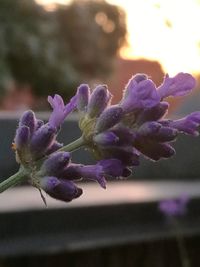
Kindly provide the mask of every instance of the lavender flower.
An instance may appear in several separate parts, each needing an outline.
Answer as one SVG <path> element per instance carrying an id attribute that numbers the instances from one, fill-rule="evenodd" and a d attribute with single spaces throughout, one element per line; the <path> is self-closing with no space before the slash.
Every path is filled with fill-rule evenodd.
<path id="1" fill-rule="evenodd" d="M 90 165 L 86 166 L 79 164 L 75 164 L 70 162 L 70 154 L 66 152 L 58 152 L 53 154 L 46 160 L 45 160 L 39 172 L 35 173 L 38 178 L 40 187 L 48 194 L 56 199 L 66 201 L 70 201 L 75 198 L 79 197 L 82 193 L 82 189 L 78 188 L 74 182 L 74 181 L 82 179 L 86 179 L 93 180 L 98 182 L 102 188 L 106 189 L 106 181 L 105 177 L 117 177 L 122 176 L 123 172 L 127 172 L 122 164 L 119 160 L 115 159 L 103 160 L 94 165 Z"/>
<path id="2" fill-rule="evenodd" d="M 162 124 L 168 127 L 175 128 L 173 129 L 177 129 L 178 132 L 184 133 L 190 135 L 197 136 L 199 135 L 199 131 L 198 131 L 200 123 L 200 112 L 195 112 L 181 119 L 175 120 L 164 120 L 160 122 Z"/>
<path id="3" fill-rule="evenodd" d="M 178 73 L 175 77 L 171 78 L 170 78 L 168 74 L 165 77 L 163 84 L 159 87 L 158 88 L 158 92 L 161 99 L 165 98 L 169 96 L 183 96 L 187 94 L 194 88 L 196 83 L 195 80 L 190 74 L 186 73 Z"/>
<path id="4" fill-rule="evenodd" d="M 168 158 L 174 155 L 175 151 L 172 144 L 176 139 L 179 133 L 184 133 L 198 135 L 198 128 L 200 124 L 200 112 L 195 112 L 180 120 L 164 120 L 164 116 L 167 114 L 169 103 L 162 101 L 163 98 L 173 94 L 174 96 L 187 94 L 195 84 L 194 78 L 190 74 L 180 73 L 173 78 L 166 76 L 164 82 L 160 87 L 156 88 L 155 84 L 144 74 L 138 74 L 132 77 L 126 86 L 123 97 L 119 104 L 115 106 L 109 106 L 107 95 L 107 90 L 102 86 L 97 87 L 92 94 L 87 100 L 88 105 L 85 109 L 85 113 L 81 118 L 79 124 L 81 130 L 87 146 L 94 154 L 97 159 L 104 159 L 115 158 L 121 161 L 127 168 L 139 165 L 139 159 L 143 156 L 155 161 L 164 158 Z M 88 108 L 96 106 L 98 99 L 97 95 L 101 93 L 104 97 L 99 97 L 103 108 L 98 110 L 98 116 L 91 118 Z M 76 98 L 80 98 L 79 93 Z"/>
<path id="5" fill-rule="evenodd" d="M 187 209 L 187 205 L 189 201 L 189 197 L 186 195 L 184 194 L 179 197 L 179 198 L 164 200 L 159 203 L 159 209 L 164 215 L 172 217 L 175 216 L 181 216 L 185 214 Z"/>
<path id="6" fill-rule="evenodd" d="M 121 102 L 121 108 L 122 106 L 124 112 L 127 113 L 135 111 L 139 109 L 150 108 L 154 107 L 155 105 L 159 103 L 160 99 L 160 98 L 157 92 L 155 85 L 151 80 L 147 79 L 147 75 L 140 74 L 132 77 L 129 81 L 126 87 L 124 92 L 124 96 Z"/>
<path id="7" fill-rule="evenodd" d="M 65 105 L 63 99 L 58 94 L 53 97 L 49 96 L 48 100 L 53 109 L 48 122 L 45 125 L 43 121 L 37 119 L 32 111 L 25 112 L 20 120 L 14 141 L 16 150 L 16 158 L 26 171 L 29 172 L 32 184 L 39 188 L 41 188 L 48 194 L 56 199 L 68 202 L 78 197 L 82 194 L 82 189 L 75 184 L 82 179 L 87 179 L 96 181 L 102 188 L 106 188 L 106 181 L 107 177 L 116 178 L 129 176 L 134 168 L 140 164 L 140 158 L 143 157 L 154 161 L 169 158 L 175 154 L 173 144 L 180 133 L 189 134 L 195 136 L 199 134 L 198 129 L 200 125 L 200 111 L 190 114 L 183 118 L 175 120 L 164 119 L 170 105 L 162 99 L 171 96 L 182 96 L 188 94 L 195 85 L 195 80 L 190 74 L 180 73 L 171 79 L 167 74 L 162 85 L 157 88 L 153 82 L 144 74 L 137 74 L 130 79 L 124 91 L 123 97 L 119 103 L 115 105 L 111 105 L 111 100 L 112 96 L 106 85 L 98 85 L 91 93 L 89 86 L 85 84 L 80 85 L 74 97 Z M 79 126 L 82 132 L 82 136 L 79 141 L 64 147 L 56 140 L 58 132 L 67 115 L 77 109 L 80 115 Z M 81 145 L 93 153 L 98 161 L 93 165 L 84 165 L 71 162 L 71 153 L 57 150 L 72 151 L 76 149 Z M 160 209 L 169 214 L 183 214 L 187 201 L 182 199 L 160 203 Z"/>

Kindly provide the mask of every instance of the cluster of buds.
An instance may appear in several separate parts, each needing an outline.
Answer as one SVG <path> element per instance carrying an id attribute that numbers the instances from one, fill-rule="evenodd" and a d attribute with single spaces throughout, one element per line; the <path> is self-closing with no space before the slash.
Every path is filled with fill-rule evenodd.
<path id="1" fill-rule="evenodd" d="M 114 157 L 120 160 L 125 165 L 124 173 L 128 172 L 127 168 L 139 165 L 139 160 L 140 156 L 144 156 L 149 159 L 156 161 L 162 158 L 168 158 L 174 155 L 175 151 L 171 144 L 176 138 L 179 133 L 184 133 L 192 135 L 198 135 L 198 128 L 200 124 L 200 112 L 195 112 L 179 120 L 169 120 L 163 118 L 167 114 L 169 103 L 162 100 L 169 96 L 176 96 L 185 95 L 193 89 L 195 85 L 195 80 L 190 74 L 180 73 L 173 78 L 166 76 L 162 85 L 157 88 L 153 82 L 145 74 L 138 74 L 132 77 L 125 88 L 122 100 L 116 105 L 110 105 L 111 95 L 105 85 L 96 87 L 90 95 L 90 88 L 86 85 L 82 85 L 78 88 L 77 101 L 77 107 L 81 115 L 79 124 L 88 147 L 98 159 Z"/>
<path id="2" fill-rule="evenodd" d="M 164 99 L 169 96 L 183 96 L 189 93 L 195 87 L 195 80 L 190 74 L 180 73 L 171 79 L 167 74 L 161 85 L 157 89 L 153 82 L 144 74 L 137 74 L 130 79 L 125 89 L 121 101 L 116 105 L 111 105 L 111 100 L 112 96 L 106 85 L 99 85 L 92 92 L 87 84 L 80 85 L 76 94 L 66 106 L 59 95 L 55 95 L 52 99 L 49 95 L 48 100 L 53 109 L 48 122 L 45 124 L 41 120 L 37 120 L 33 112 L 29 111 L 25 112 L 20 120 L 14 142 L 17 161 L 25 168 L 30 170 L 30 176 L 32 184 L 43 190 L 53 197 L 60 200 L 69 201 L 82 195 L 82 189 L 78 188 L 75 182 L 81 179 L 89 179 L 97 181 L 101 187 L 106 188 L 106 177 L 126 177 L 130 175 L 134 166 L 139 165 L 141 155 L 151 160 L 156 161 L 162 158 L 170 158 L 175 152 L 172 143 L 176 138 L 179 133 L 183 133 L 197 136 L 200 123 L 200 112 L 195 112 L 181 119 L 175 120 L 163 119 L 167 113 L 169 105 Z M 70 153 L 73 149 L 67 151 L 67 146 L 63 146 L 55 139 L 67 115 L 76 109 L 80 115 L 79 126 L 82 132 L 82 146 L 90 150 L 98 161 L 96 165 L 85 166 L 81 164 L 72 163 Z M 76 149 L 76 141 L 74 148 Z"/>

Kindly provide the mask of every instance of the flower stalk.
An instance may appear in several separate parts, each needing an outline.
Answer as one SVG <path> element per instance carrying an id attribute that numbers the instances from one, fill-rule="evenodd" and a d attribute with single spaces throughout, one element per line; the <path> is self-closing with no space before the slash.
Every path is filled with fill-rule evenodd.
<path id="1" fill-rule="evenodd" d="M 27 171 L 26 173 L 25 169 L 20 168 L 18 172 L 11 176 L 7 179 L 0 183 L 0 193 L 1 193 L 8 189 L 9 188 L 14 186 L 24 181 L 28 178 Z"/>
<path id="2" fill-rule="evenodd" d="M 78 149 L 79 149 L 85 145 L 85 141 L 82 135 L 81 137 L 74 141 L 70 143 L 65 146 L 64 146 L 57 151 L 73 152 Z"/>

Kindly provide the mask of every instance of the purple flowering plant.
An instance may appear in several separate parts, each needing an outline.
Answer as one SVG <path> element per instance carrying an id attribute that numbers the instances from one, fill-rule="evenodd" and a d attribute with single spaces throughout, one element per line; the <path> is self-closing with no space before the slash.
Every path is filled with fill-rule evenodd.
<path id="1" fill-rule="evenodd" d="M 161 212 L 166 216 L 169 217 L 173 217 L 182 216 L 186 213 L 187 209 L 188 201 L 189 203 L 189 197 L 185 194 L 183 194 L 179 196 L 180 197 L 169 199 L 163 200 L 159 202 L 159 206 L 158 207 Z"/>
<path id="2" fill-rule="evenodd" d="M 184 96 L 191 92 L 195 85 L 195 80 L 190 74 L 180 73 L 173 77 L 165 76 L 163 83 L 157 89 L 153 81 L 144 74 L 137 74 L 131 78 L 125 88 L 121 101 L 115 105 L 111 104 L 112 96 L 106 85 L 99 85 L 91 91 L 87 84 L 81 84 L 78 88 L 76 94 L 66 105 L 60 95 L 56 95 L 53 97 L 49 96 L 48 100 L 53 110 L 47 123 L 37 119 L 33 111 L 25 111 L 19 122 L 13 144 L 16 154 L 16 159 L 20 166 L 19 171 L 0 184 L 0 193 L 22 181 L 27 180 L 38 189 L 44 191 L 53 198 L 67 202 L 79 197 L 82 193 L 82 189 L 77 186 L 77 180 L 88 179 L 98 182 L 102 188 L 106 188 L 106 178 L 128 177 L 135 167 L 139 165 L 141 156 L 153 161 L 170 158 L 176 153 L 172 145 L 178 135 L 182 133 L 197 136 L 200 123 L 200 111 L 195 112 L 181 119 L 175 120 L 164 119 L 170 105 L 164 100 L 169 96 Z M 64 145 L 59 143 L 56 138 L 66 117 L 73 111 L 77 111 L 79 115 L 79 126 L 82 132 L 82 136 L 70 144 Z M 71 161 L 71 153 L 82 147 L 91 151 L 97 161 L 96 165 L 86 165 L 78 164 Z"/>

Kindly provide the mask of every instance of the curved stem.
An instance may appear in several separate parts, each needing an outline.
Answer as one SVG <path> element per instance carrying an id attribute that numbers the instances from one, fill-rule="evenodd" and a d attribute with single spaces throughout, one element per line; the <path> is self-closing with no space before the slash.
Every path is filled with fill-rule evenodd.
<path id="1" fill-rule="evenodd" d="M 18 172 L 11 176 L 7 179 L 0 183 L 0 193 L 4 192 L 6 190 L 11 187 L 16 185 L 21 182 L 27 178 L 27 174 L 24 170 L 20 169 Z"/>
<path id="2" fill-rule="evenodd" d="M 72 152 L 76 150 L 85 145 L 85 141 L 82 135 L 81 137 L 67 145 L 59 149 L 58 151 Z"/>

